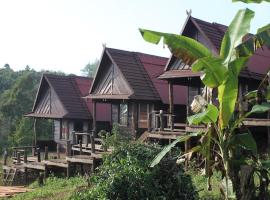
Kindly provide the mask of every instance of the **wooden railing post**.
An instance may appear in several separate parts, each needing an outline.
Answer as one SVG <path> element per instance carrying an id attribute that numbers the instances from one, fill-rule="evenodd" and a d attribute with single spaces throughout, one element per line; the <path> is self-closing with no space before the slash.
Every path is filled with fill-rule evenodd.
<path id="1" fill-rule="evenodd" d="M 45 146 L 45 151 L 44 160 L 48 160 L 48 146 Z"/>
<path id="2" fill-rule="evenodd" d="M 66 142 L 66 156 L 71 156 L 71 142 L 72 141 L 68 140 Z"/>
<path id="3" fill-rule="evenodd" d="M 155 113 L 154 112 L 155 122 L 155 129 L 158 130 L 159 126 L 159 118 L 158 120 L 159 114 Z"/>
<path id="4" fill-rule="evenodd" d="M 73 144 L 77 144 L 75 132 L 76 131 L 72 131 L 72 142 Z"/>
<path id="5" fill-rule="evenodd" d="M 88 147 L 89 143 L 89 135 L 87 133 L 86 138 L 86 147 Z"/>
<path id="6" fill-rule="evenodd" d="M 38 162 L 41 162 L 40 150 L 41 149 L 37 148 L 37 158 Z"/>
<path id="7" fill-rule="evenodd" d="M 21 159 L 20 152 L 17 152 L 17 164 L 20 164 L 21 163 Z"/>
<path id="8" fill-rule="evenodd" d="M 28 150 L 24 149 L 24 163 L 25 163 L 29 162 L 27 160 L 27 151 Z"/>
<path id="9" fill-rule="evenodd" d="M 82 142 L 83 141 L 79 140 L 79 145 L 80 155 L 82 155 Z"/>
<path id="10" fill-rule="evenodd" d="M 33 146 L 32 149 L 32 156 L 35 156 L 36 150 L 36 146 Z"/>
<path id="11" fill-rule="evenodd" d="M 163 131 L 164 129 L 164 115 L 163 110 L 160 110 L 159 117 L 160 115 L 160 131 Z"/>
<path id="12" fill-rule="evenodd" d="M 61 144 L 57 143 L 57 158 L 60 159 L 60 145 Z"/>
<path id="13" fill-rule="evenodd" d="M 7 161 L 8 155 L 7 150 L 5 148 L 4 155 L 4 165 L 7 165 Z"/>
<path id="14" fill-rule="evenodd" d="M 170 125 L 172 132 L 174 129 L 174 116 L 175 115 L 171 114 L 171 121 L 170 119 L 171 125 Z"/>
<path id="15" fill-rule="evenodd" d="M 151 117 L 150 106 L 151 105 L 147 104 L 147 122 L 148 132 L 152 131 L 151 130 Z"/>
<path id="16" fill-rule="evenodd" d="M 94 137 L 95 136 L 91 135 L 91 152 L 94 153 L 95 153 L 95 142 Z"/>

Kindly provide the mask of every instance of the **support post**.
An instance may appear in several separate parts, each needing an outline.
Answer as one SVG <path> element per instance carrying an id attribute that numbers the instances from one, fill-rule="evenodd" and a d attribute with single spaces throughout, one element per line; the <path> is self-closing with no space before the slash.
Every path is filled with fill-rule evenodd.
<path id="1" fill-rule="evenodd" d="M 148 132 L 151 132 L 151 115 L 150 104 L 147 104 L 147 122 Z"/>
<path id="2" fill-rule="evenodd" d="M 48 160 L 48 146 L 45 146 L 45 151 L 44 160 Z"/>
<path id="3" fill-rule="evenodd" d="M 34 132 L 34 137 L 33 146 L 37 146 L 37 132 L 36 128 L 37 120 L 38 119 L 34 118 L 34 126 L 33 124 Z"/>
<path id="4" fill-rule="evenodd" d="M 95 157 L 93 157 L 92 171 L 93 174 L 96 168 L 97 163 L 96 165 L 96 163 L 97 161 Z"/>
<path id="5" fill-rule="evenodd" d="M 174 100 L 173 85 L 170 80 L 169 85 L 169 113 L 170 111 L 169 115 L 170 113 L 169 117 L 169 121 L 170 129 L 173 130 L 174 128 Z"/>
<path id="6" fill-rule="evenodd" d="M 164 115 L 163 110 L 160 110 L 159 116 L 160 118 L 160 131 L 164 131 Z"/>
<path id="7" fill-rule="evenodd" d="M 136 138 L 137 124 L 136 109 L 136 105 L 133 101 L 131 105 L 132 106 L 131 110 L 132 114 L 132 128 L 131 126 L 132 130 L 132 133 L 134 137 L 135 138 Z"/>
<path id="8" fill-rule="evenodd" d="M 20 164 L 21 162 L 21 156 L 19 150 L 17 153 L 17 164 Z"/>
<path id="9" fill-rule="evenodd" d="M 24 163 L 25 163 L 29 162 L 27 160 L 27 152 L 25 148 L 24 151 Z"/>
<path id="10" fill-rule="evenodd" d="M 189 93 L 190 91 L 188 86 L 187 88 L 188 92 L 187 99 L 186 114 L 187 118 L 188 117 L 190 112 L 189 113 L 190 109 L 189 111 L 190 101 L 190 100 L 189 96 L 190 98 L 190 93 Z M 189 149 L 190 144 L 190 140 L 186 140 L 188 141 L 185 141 L 185 153 L 187 153 Z M 186 156 L 185 159 L 185 167 L 187 170 L 188 166 L 188 156 Z M 188 122 L 186 121 L 187 126 L 188 126 Z"/>
<path id="11" fill-rule="evenodd" d="M 37 158 L 38 162 L 41 162 L 40 149 L 38 147 L 37 152 Z"/>
<path id="12" fill-rule="evenodd" d="M 91 153 L 95 153 L 95 142 L 94 137 L 95 136 L 91 135 Z"/>
<path id="13" fill-rule="evenodd" d="M 89 135 L 88 134 L 84 135 L 86 136 L 86 147 L 88 147 L 89 143 Z"/>
<path id="14" fill-rule="evenodd" d="M 28 169 L 26 166 L 24 169 L 24 180 L 26 186 L 28 183 Z"/>
<path id="15" fill-rule="evenodd" d="M 4 154 L 4 166 L 7 165 L 7 160 L 8 156 L 7 149 L 5 149 Z"/>
<path id="16" fill-rule="evenodd" d="M 79 150 L 81 156 L 82 154 L 82 140 L 79 140 Z"/>
<path id="17" fill-rule="evenodd" d="M 96 120 L 96 103 L 93 99 L 93 133 L 94 137 L 97 137 Z"/>
<path id="18" fill-rule="evenodd" d="M 48 168 L 47 164 L 45 164 L 44 169 L 45 169 L 44 172 L 44 180 L 46 180 L 48 176 Z"/>
<path id="19" fill-rule="evenodd" d="M 268 145 L 267 143 L 269 151 L 270 151 L 270 126 L 267 127 L 268 141 Z M 270 87 L 270 75 L 268 75 L 268 87 Z M 270 118 L 270 111 L 268 111 L 268 116 L 267 114 L 268 121 Z M 270 73 L 269 71 L 268 74 Z"/>
<path id="20" fill-rule="evenodd" d="M 66 156 L 71 156 L 71 142 L 72 141 L 68 140 L 66 142 Z"/>
<path id="21" fill-rule="evenodd" d="M 57 158 L 60 159 L 60 145 L 61 144 L 57 143 Z"/>
<path id="22" fill-rule="evenodd" d="M 68 160 L 67 165 L 67 173 L 66 171 L 67 178 L 70 178 L 71 176 L 71 164 Z"/>
<path id="23" fill-rule="evenodd" d="M 73 142 L 72 140 L 73 144 L 78 144 L 78 142 L 76 136 L 75 131 L 72 131 L 72 138 Z"/>

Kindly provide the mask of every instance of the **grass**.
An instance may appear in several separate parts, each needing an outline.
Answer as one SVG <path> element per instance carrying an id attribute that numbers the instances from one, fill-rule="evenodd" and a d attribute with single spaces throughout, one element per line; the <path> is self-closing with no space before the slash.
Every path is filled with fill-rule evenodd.
<path id="1" fill-rule="evenodd" d="M 60 200 L 69 199 L 70 196 L 81 187 L 87 186 L 87 182 L 85 178 L 81 177 L 75 177 L 68 179 L 52 177 L 49 177 L 46 181 L 46 182 L 43 186 L 39 186 L 37 182 L 35 182 L 28 187 L 28 188 L 33 189 L 32 191 L 14 196 L 11 200 Z"/>
<path id="2" fill-rule="evenodd" d="M 206 176 L 201 174 L 201 172 L 192 169 L 186 172 L 186 173 L 190 175 L 192 179 L 192 181 L 196 188 L 199 193 L 199 199 L 202 200 L 222 200 L 223 198 L 221 194 L 220 193 L 220 189 L 219 187 L 221 178 L 219 174 L 215 172 L 214 173 L 211 180 L 212 190 L 210 191 L 207 190 L 207 178 Z"/>

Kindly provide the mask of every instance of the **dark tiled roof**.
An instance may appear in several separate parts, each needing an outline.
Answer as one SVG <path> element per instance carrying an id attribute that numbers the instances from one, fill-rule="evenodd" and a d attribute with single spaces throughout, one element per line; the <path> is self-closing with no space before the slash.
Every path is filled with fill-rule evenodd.
<path id="1" fill-rule="evenodd" d="M 206 22 L 206 21 L 192 17 L 190 17 L 189 23 L 191 22 L 196 24 L 197 26 L 209 40 L 216 49 L 218 53 L 219 52 L 224 35 L 228 28 L 228 26 L 222 25 L 224 24 Z M 255 54 L 251 57 L 247 65 L 247 67 L 240 76 L 244 76 L 245 74 L 254 73 L 264 74 L 269 70 L 270 62 L 270 50 L 267 48 L 262 49 L 258 49 Z M 171 66 L 173 62 L 174 57 L 172 57 L 171 62 L 167 65 Z M 249 37 L 253 34 L 248 34 L 244 39 L 250 38 Z M 167 70 L 170 68 L 168 67 L 165 69 Z M 253 76 L 249 77 L 252 78 Z M 255 77 L 258 78 L 258 76 Z"/>
<path id="2" fill-rule="evenodd" d="M 88 78 L 75 76 L 63 76 L 48 74 L 47 74 L 43 76 L 49 81 L 49 83 L 53 88 L 58 96 L 63 105 L 67 111 L 67 114 L 63 117 L 66 118 L 72 118 L 87 119 L 92 118 L 85 101 L 85 100 L 81 98 L 84 96 L 81 91 L 78 84 L 77 83 L 76 79 L 83 79 L 88 82 L 88 87 L 90 87 L 91 83 L 92 80 Z"/>
<path id="3" fill-rule="evenodd" d="M 144 67 L 143 63 L 141 62 L 140 58 L 136 52 L 133 52 L 116 49 L 108 48 L 106 48 L 106 52 L 108 53 L 119 68 L 127 81 L 131 87 L 134 93 L 130 96 L 131 99 L 135 99 L 140 100 L 138 99 L 147 100 L 161 100 L 159 95 L 148 74 Z M 161 58 L 166 61 L 167 59 L 165 58 Z"/>
<path id="4" fill-rule="evenodd" d="M 83 98 L 89 89 L 91 85 L 92 79 L 84 77 L 74 76 L 69 76 L 50 74 L 43 74 L 40 85 L 34 105 L 31 113 L 24 115 L 26 116 L 33 117 L 56 118 L 82 119 L 91 119 L 92 117 L 89 109 L 90 105 L 88 107 L 88 102 Z M 44 97 L 42 94 L 45 88 L 43 87 L 49 87 L 54 91 L 57 97 L 64 108 L 64 110 L 60 110 L 49 112 L 44 112 L 36 111 L 37 106 L 39 102 L 41 102 Z M 46 82 L 48 84 L 43 84 Z M 59 105 L 61 104 L 56 104 Z"/>

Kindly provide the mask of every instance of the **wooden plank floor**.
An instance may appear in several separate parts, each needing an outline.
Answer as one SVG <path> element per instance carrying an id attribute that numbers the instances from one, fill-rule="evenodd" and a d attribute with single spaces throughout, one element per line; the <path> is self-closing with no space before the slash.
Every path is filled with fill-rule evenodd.
<path id="1" fill-rule="evenodd" d="M 0 186 L 0 198 L 7 197 L 11 197 L 15 195 L 16 194 L 20 193 L 24 193 L 29 191 L 31 190 L 24 188 L 26 187 L 12 186 Z"/>

